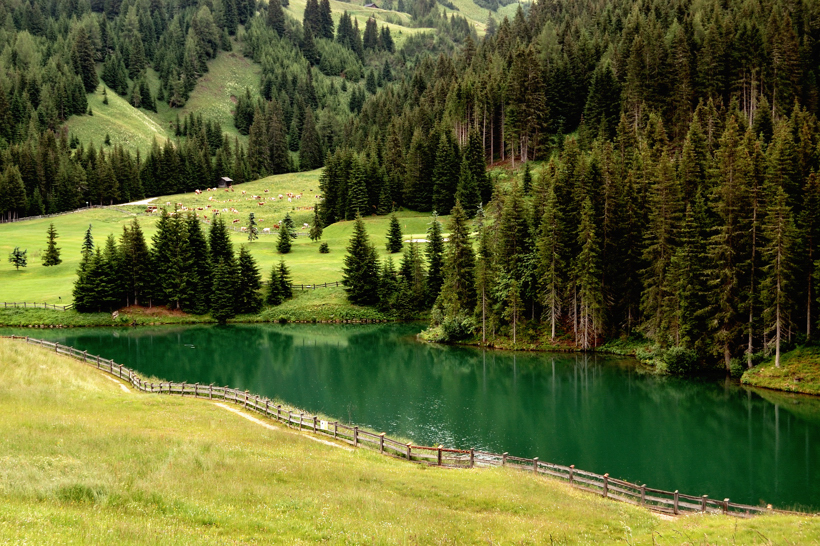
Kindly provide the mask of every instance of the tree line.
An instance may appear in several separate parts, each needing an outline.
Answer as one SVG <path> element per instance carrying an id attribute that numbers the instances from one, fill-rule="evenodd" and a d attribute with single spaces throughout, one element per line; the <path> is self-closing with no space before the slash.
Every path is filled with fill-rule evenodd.
<path id="1" fill-rule="evenodd" d="M 213 318 L 222 322 L 239 314 L 259 312 L 265 299 L 275 306 L 292 296 L 289 272 L 283 261 L 273 269 L 266 295 L 262 291 L 261 275 L 255 260 L 245 245 L 235 252 L 224 221 L 217 214 L 206 234 L 197 218 L 193 214 L 170 213 L 163 208 L 150 247 L 136 218 L 124 228 L 119 240 L 109 234 L 103 246 L 95 246 L 90 225 L 85 235 L 81 250 L 82 256 L 73 291 L 75 309 L 81 312 L 109 311 L 131 305 L 153 306 L 164 305 L 171 309 L 197 314 L 210 313 Z"/>

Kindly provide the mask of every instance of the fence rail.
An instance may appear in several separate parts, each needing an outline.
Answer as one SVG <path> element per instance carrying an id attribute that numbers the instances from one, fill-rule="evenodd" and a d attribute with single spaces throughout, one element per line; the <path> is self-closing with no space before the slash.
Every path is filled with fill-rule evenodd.
<path id="1" fill-rule="evenodd" d="M 258 395 L 225 386 L 167 382 L 149 382 L 130 369 L 111 360 L 68 346 L 29 337 L 11 335 L 2 337 L 20 340 L 75 358 L 127 382 L 135 389 L 149 393 L 186 396 L 231 402 L 301 431 L 307 431 L 353 445 L 376 450 L 386 455 L 420 464 L 456 468 L 493 467 L 507 467 L 563 480 L 576 488 L 616 500 L 645 507 L 655 511 L 676 515 L 687 512 L 697 512 L 749 517 L 760 514 L 783 513 L 796 513 L 766 507 L 732 503 L 729 498 L 713 499 L 706 495 L 695 496 L 657 489 L 582 470 L 573 465 L 567 466 L 542 461 L 536 457 L 531 459 L 470 449 L 466 450 L 445 448 L 441 446 L 422 446 L 400 442 L 380 434 L 292 410 Z"/>
<path id="2" fill-rule="evenodd" d="M 62 305 L 49 304 L 45 302 L 2 302 L 3 308 L 19 308 L 30 309 L 39 308 L 66 311 L 74 308 L 73 303 Z"/>

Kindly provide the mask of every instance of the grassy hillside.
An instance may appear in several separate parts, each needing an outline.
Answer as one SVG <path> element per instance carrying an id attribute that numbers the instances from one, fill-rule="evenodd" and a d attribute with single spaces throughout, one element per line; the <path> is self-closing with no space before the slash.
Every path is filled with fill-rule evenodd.
<path id="1" fill-rule="evenodd" d="M 271 228 L 290 211 L 300 233 L 308 233 L 301 225 L 313 222 L 313 210 L 301 210 L 315 206 L 319 175 L 318 171 L 273 176 L 235 187 L 233 192 L 223 191 L 182 194 L 157 198 L 154 202 L 161 206 L 179 204 L 195 210 L 201 216 L 213 217 L 210 207 L 235 209 L 239 212 L 223 213 L 230 226 L 246 226 L 249 213 L 254 212 L 259 223 L 260 239 L 249 244 L 245 233 L 231 232 L 235 248 L 247 243 L 266 277 L 273 265 L 284 257 L 295 283 L 308 284 L 341 281 L 343 260 L 353 227 L 353 221 L 340 222 L 325 229 L 322 241 L 329 243 L 330 253 L 321 255 L 318 251 L 319 242 L 311 242 L 306 235 L 300 235 L 294 242 L 291 253 L 283 256 L 276 251 L 278 233 L 272 229 L 270 234 L 261 233 L 263 228 Z M 137 216 L 149 242 L 155 231 L 156 216 L 145 215 L 145 206 L 126 206 L 113 209 L 96 209 L 54 217 L 0 225 L 0 301 L 33 301 L 64 304 L 71 301 L 73 284 L 79 263 L 82 238 L 90 223 L 95 244 L 102 245 L 109 233 L 119 238 L 123 226 Z M 406 239 L 424 237 L 430 221 L 429 214 L 403 211 L 398 213 Z M 46 231 L 50 222 L 54 223 L 59 235 L 58 245 L 62 250 L 63 264 L 53 267 L 42 267 L 40 256 L 46 246 Z M 381 257 L 386 257 L 385 238 L 389 225 L 389 217 L 366 217 L 365 221 L 369 234 Z M 29 267 L 16 271 L 6 258 L 15 246 L 28 250 Z M 303 194 L 302 198 L 288 203 L 286 193 Z M 401 254 L 393 256 L 398 266 Z M 265 199 L 252 199 L 253 194 Z M 441 217 L 446 226 L 447 217 Z"/>
<path id="2" fill-rule="evenodd" d="M 367 451 L 319 443 L 277 425 L 264 427 L 206 401 L 130 393 L 108 377 L 74 360 L 11 340 L 0 340 L 0 433 L 3 439 L 3 455 L 0 459 L 0 541 L 22 543 L 74 543 L 137 544 L 161 541 L 165 544 L 284 543 L 342 542 L 349 543 L 636 543 L 677 544 L 691 536 L 707 543 L 763 541 L 808 543 L 820 540 L 818 520 L 807 517 L 764 517 L 746 521 L 717 516 L 691 516 L 673 521 L 663 520 L 643 510 L 570 489 L 565 484 L 505 469 L 456 471 L 412 465 Z"/>
<path id="3" fill-rule="evenodd" d="M 107 95 L 109 104 L 103 104 L 103 83 L 95 92 L 87 95 L 88 105 L 94 115 L 72 116 L 66 124 L 68 131 L 78 137 L 86 148 L 92 142 L 97 150 L 104 146 L 105 135 L 109 135 L 112 146 L 118 144 L 133 152 L 138 149 L 143 153 L 149 150 L 155 137 L 160 143 L 174 134 L 167 130 L 168 126 L 154 113 L 134 108 L 124 99 L 108 88 Z"/>

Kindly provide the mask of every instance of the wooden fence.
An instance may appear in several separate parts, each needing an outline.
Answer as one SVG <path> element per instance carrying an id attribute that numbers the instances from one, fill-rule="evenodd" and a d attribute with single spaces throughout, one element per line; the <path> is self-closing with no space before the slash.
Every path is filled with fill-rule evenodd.
<path id="1" fill-rule="evenodd" d="M 58 310 L 64 311 L 72 309 L 74 307 L 73 303 L 62 305 L 49 304 L 44 302 L 41 303 L 37 302 L 2 302 L 3 308 L 18 308 L 31 309 L 38 308 Z"/>
<path id="2" fill-rule="evenodd" d="M 656 489 L 622 480 L 578 469 L 574 465 L 566 466 L 542 461 L 536 457 L 531 459 L 512 456 L 507 453 L 498 454 L 473 449 L 467 450 L 422 446 L 397 441 L 388 437 L 383 433 L 378 434 L 352 426 L 293 411 L 264 397 L 224 386 L 166 382 L 148 382 L 130 369 L 113 361 L 62 344 L 21 336 L 1 336 L 26 342 L 75 358 L 127 382 L 140 392 L 194 397 L 231 402 L 301 431 L 307 431 L 359 447 L 377 450 L 382 454 L 416 463 L 453 468 L 506 467 L 562 480 L 576 488 L 616 500 L 645 507 L 655 511 L 676 515 L 697 512 L 749 517 L 760 514 L 783 513 L 795 513 L 764 507 L 747 505 L 731 502 L 729 498 L 713 499 L 706 495 L 696 496 Z"/>

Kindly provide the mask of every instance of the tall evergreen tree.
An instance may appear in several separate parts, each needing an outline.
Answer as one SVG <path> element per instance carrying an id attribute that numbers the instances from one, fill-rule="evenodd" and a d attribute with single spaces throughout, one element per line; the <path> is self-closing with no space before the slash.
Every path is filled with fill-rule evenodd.
<path id="1" fill-rule="evenodd" d="M 235 314 L 235 267 L 221 258 L 215 264 L 213 275 L 213 281 L 211 293 L 211 316 L 221 324 L 226 323 L 228 319 L 233 318 Z"/>
<path id="2" fill-rule="evenodd" d="M 52 221 L 47 230 L 47 248 L 42 257 L 43 266 L 54 266 L 59 265 L 62 261 L 60 257 L 60 248 L 56 247 L 57 232 Z"/>
<path id="3" fill-rule="evenodd" d="M 403 246 L 403 237 L 400 224 L 394 212 L 390 219 L 390 225 L 388 230 L 386 247 L 389 252 L 393 253 L 400 252 Z"/>
<path id="4" fill-rule="evenodd" d="M 476 298 L 474 277 L 475 267 L 475 257 L 472 243 L 469 238 L 469 231 L 467 217 L 458 200 L 452 211 L 449 226 L 450 235 L 446 248 L 444 258 L 444 281 L 437 303 L 442 309 L 446 316 L 454 317 L 471 313 L 476 304 Z"/>
<path id="5" fill-rule="evenodd" d="M 262 304 L 262 296 L 260 292 L 261 286 L 261 276 L 255 260 L 246 247 L 242 245 L 238 255 L 238 272 L 236 302 L 236 312 L 241 314 L 254 313 L 258 312 L 261 308 Z"/>
<path id="6" fill-rule="evenodd" d="M 443 268 L 444 244 L 442 233 L 441 223 L 436 212 L 434 211 L 430 225 L 427 231 L 427 237 L 428 241 L 425 250 L 428 266 L 426 283 L 428 304 L 432 304 L 437 298 L 441 290 L 443 283 Z"/>
<path id="7" fill-rule="evenodd" d="M 356 215 L 354 231 L 347 248 L 347 254 L 344 259 L 343 274 L 343 283 L 349 301 L 354 304 L 367 305 L 375 303 L 378 297 L 378 260 L 375 248 L 369 241 L 364 223 L 360 215 Z"/>

